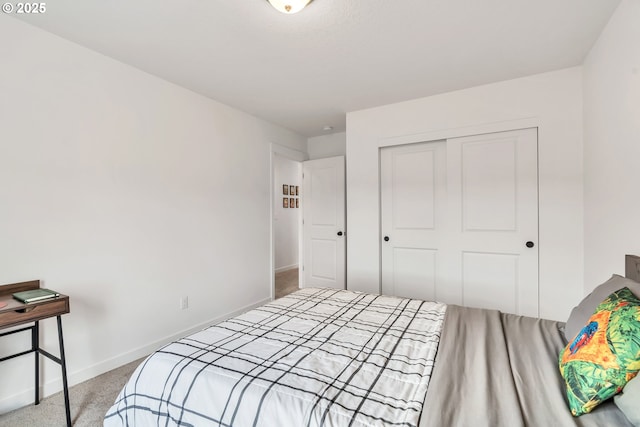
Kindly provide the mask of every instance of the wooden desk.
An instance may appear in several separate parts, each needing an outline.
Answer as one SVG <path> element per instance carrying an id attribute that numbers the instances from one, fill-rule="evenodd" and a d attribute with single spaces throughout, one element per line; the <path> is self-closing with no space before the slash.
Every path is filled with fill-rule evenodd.
<path id="1" fill-rule="evenodd" d="M 0 302 L 7 302 L 6 306 L 0 308 L 0 329 L 18 326 L 27 323 L 33 322 L 33 325 L 1 333 L 0 337 L 30 330 L 32 335 L 31 349 L 1 358 L 0 362 L 31 353 L 35 353 L 35 405 L 40 404 L 39 391 L 39 355 L 42 355 L 61 365 L 63 381 L 67 426 L 71 427 L 71 423 L 65 354 L 64 349 L 61 316 L 70 312 L 69 297 L 63 294 L 58 297 L 26 304 L 14 299 L 12 293 L 40 288 L 40 281 L 31 281 L 0 286 Z M 39 321 L 55 316 L 57 317 L 58 333 L 60 352 L 60 359 L 41 348 L 39 344 Z"/>

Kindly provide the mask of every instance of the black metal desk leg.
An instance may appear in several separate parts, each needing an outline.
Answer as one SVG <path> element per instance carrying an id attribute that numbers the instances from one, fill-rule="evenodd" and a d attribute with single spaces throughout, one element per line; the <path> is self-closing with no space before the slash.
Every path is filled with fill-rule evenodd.
<path id="1" fill-rule="evenodd" d="M 67 375 L 66 362 L 64 350 L 63 336 L 61 316 L 58 314 L 57 319 L 60 353 L 60 357 L 62 370 L 63 386 L 67 424 L 68 427 L 71 427 L 71 421 L 70 408 L 68 386 L 67 379 Z"/>
<path id="2" fill-rule="evenodd" d="M 35 405 L 38 405 L 40 403 L 39 394 L 39 361 L 40 357 L 39 350 L 39 321 L 36 321 L 32 330 L 32 351 L 34 351 L 35 361 Z"/>

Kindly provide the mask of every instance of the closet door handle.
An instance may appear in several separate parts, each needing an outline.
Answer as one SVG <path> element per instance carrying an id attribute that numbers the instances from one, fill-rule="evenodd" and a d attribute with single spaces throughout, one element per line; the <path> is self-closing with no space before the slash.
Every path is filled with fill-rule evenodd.
<path id="1" fill-rule="evenodd" d="M 342 231 L 338 231 L 337 234 L 339 236 L 343 236 L 343 232 Z"/>
<path id="2" fill-rule="evenodd" d="M 384 236 L 384 241 L 387 242 L 390 240 L 389 236 Z"/>
<path id="3" fill-rule="evenodd" d="M 526 243 L 526 247 L 529 248 L 533 248 L 535 246 L 534 242 L 530 241 L 527 241 Z"/>

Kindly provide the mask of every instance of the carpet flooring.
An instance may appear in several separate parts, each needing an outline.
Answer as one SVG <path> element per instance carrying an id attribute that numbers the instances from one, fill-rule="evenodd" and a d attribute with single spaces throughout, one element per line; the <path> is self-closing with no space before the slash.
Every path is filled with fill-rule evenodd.
<path id="1" fill-rule="evenodd" d="M 137 366 L 141 363 L 143 358 L 69 388 L 71 419 L 74 427 L 93 427 L 102 426 L 104 416 L 115 400 L 118 394 Z M 40 405 L 31 405 L 0 415 L 0 427 L 43 427 L 66 426 L 64 399 L 62 391 L 41 400 Z"/>
<path id="2" fill-rule="evenodd" d="M 277 273 L 275 275 L 275 299 L 280 298 L 298 290 L 299 290 L 299 280 L 298 275 L 299 271 L 297 268 Z"/>

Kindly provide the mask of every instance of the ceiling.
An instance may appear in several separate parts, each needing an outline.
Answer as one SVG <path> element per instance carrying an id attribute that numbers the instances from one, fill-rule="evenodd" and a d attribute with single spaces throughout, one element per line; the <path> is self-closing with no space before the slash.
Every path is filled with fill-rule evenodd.
<path id="1" fill-rule="evenodd" d="M 264 0 L 55 0 L 47 4 L 47 13 L 40 15 L 21 15 L 21 19 L 50 32 L 206 96 L 292 130 L 306 137 L 322 135 L 324 125 L 333 126 L 333 132 L 345 130 L 345 112 L 388 104 L 493 82 L 579 65 L 621 0 L 316 0 L 300 13 L 293 15 L 280 14 Z"/>

